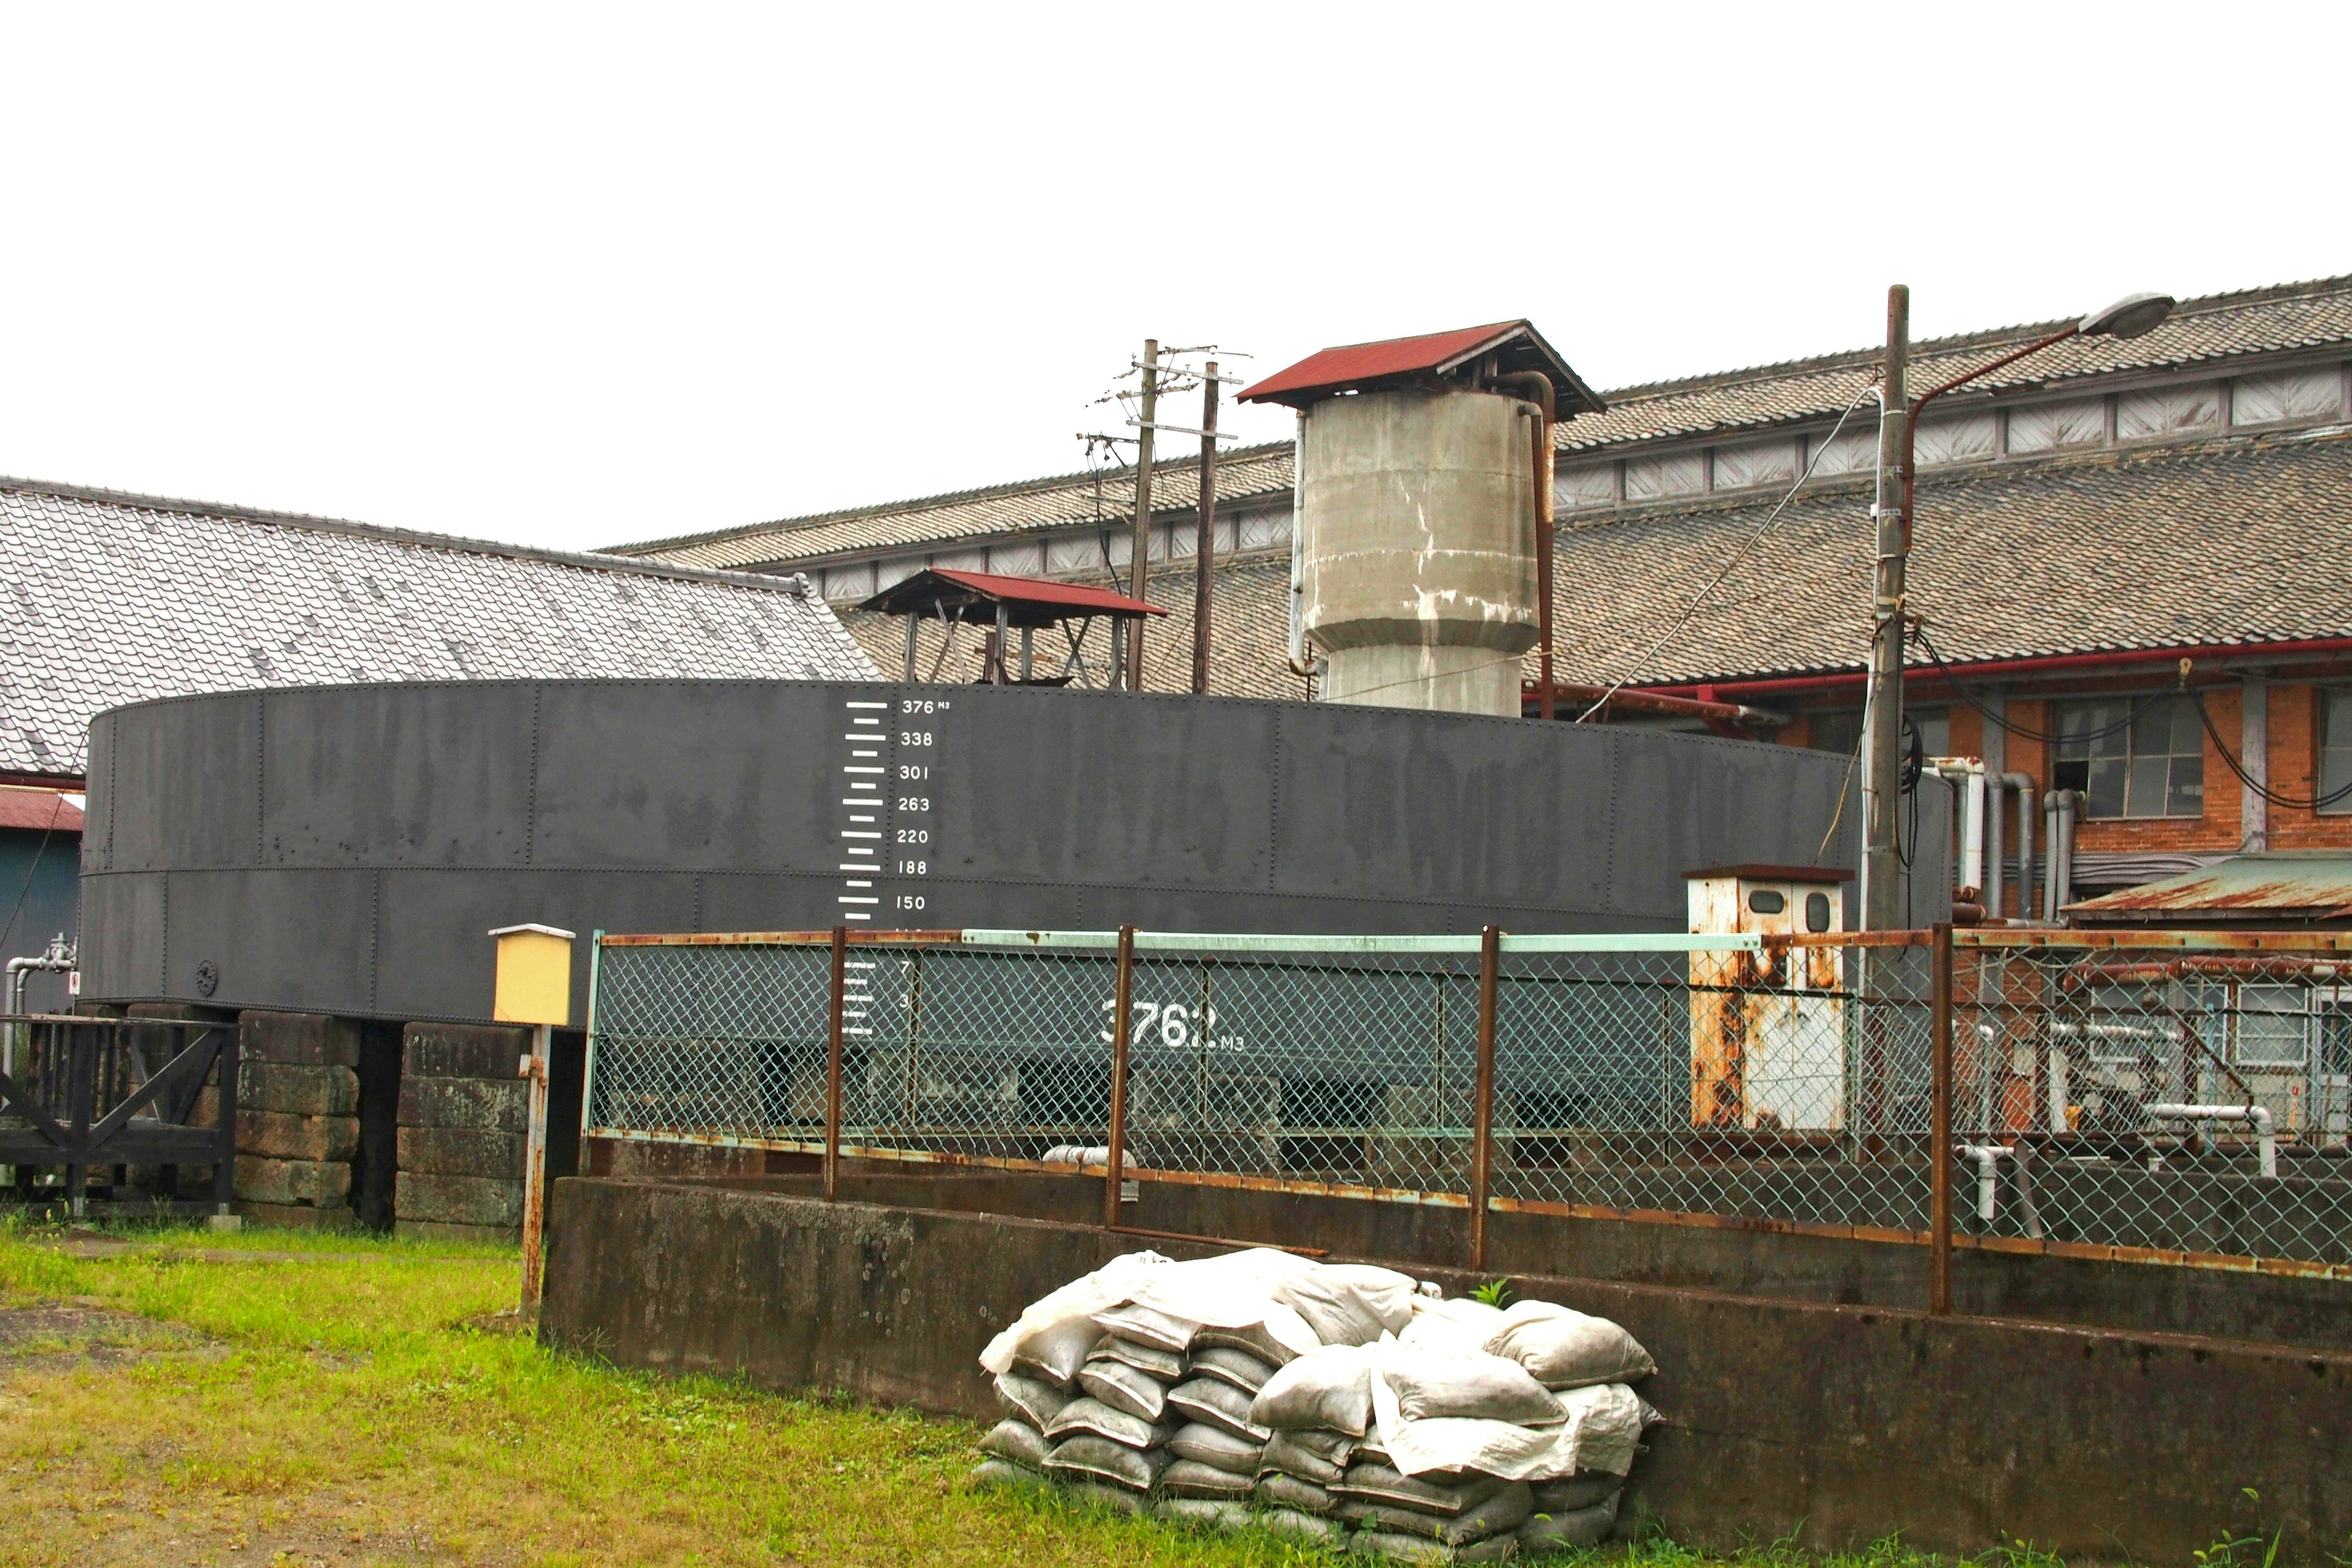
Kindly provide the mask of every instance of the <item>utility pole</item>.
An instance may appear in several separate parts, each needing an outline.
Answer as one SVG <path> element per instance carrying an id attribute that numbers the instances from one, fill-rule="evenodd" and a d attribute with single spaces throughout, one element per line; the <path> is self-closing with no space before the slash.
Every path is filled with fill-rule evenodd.
<path id="1" fill-rule="evenodd" d="M 1217 361 L 1208 360 L 1203 385 L 1198 529 L 1195 555 L 1196 584 L 1193 628 L 1192 691 L 1202 695 L 1208 689 L 1211 636 L 1219 387 Z"/>
<path id="2" fill-rule="evenodd" d="M 1902 491 L 1910 412 L 1907 396 L 1908 287 L 1898 283 L 1889 289 L 1874 505 L 1875 555 L 1862 776 L 1865 836 L 1860 879 L 1863 930 L 1873 931 L 1894 929 L 1899 922 L 1898 817 L 1904 689 L 1903 671 L 1907 531 Z"/>
<path id="3" fill-rule="evenodd" d="M 1151 528 L 1151 489 L 1159 372 L 1157 339 L 1146 339 L 1143 354 L 1135 512 L 1130 572 L 1130 597 L 1148 603 L 1149 549 Z M 1144 617 L 1135 616 L 1127 641 L 1127 690 L 1140 692 L 1144 688 Z"/>

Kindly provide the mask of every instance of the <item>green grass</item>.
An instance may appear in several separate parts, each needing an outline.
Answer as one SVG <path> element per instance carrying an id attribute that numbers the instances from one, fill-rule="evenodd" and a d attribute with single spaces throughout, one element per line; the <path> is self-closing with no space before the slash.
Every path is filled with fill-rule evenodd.
<path id="1" fill-rule="evenodd" d="M 105 1259 L 72 1258 L 23 1228 L 0 1226 L 0 1302 L 14 1308 L 61 1302 L 135 1313 L 191 1332 L 131 1338 L 132 1350 L 84 1361 L 71 1343 L 15 1344 L 0 1359 L 0 1565 L 192 1563 L 798 1563 L 821 1568 L 930 1563 L 1011 1568 L 1330 1564 L 1330 1554 L 1267 1534 L 1206 1537 L 1160 1524 L 1082 1511 L 1054 1498 L 969 1491 L 973 1426 L 824 1399 L 779 1397 L 715 1378 L 661 1379 L 542 1352 L 528 1338 L 468 1326 L 514 1303 L 520 1268 L 514 1249 L 337 1237 L 123 1226 L 137 1251 Z M 1582 1556 L 1592 1568 L 1691 1568 L 1727 1561 L 1750 1568 L 1917 1568 L 1931 1562 L 1890 1541 L 1866 1552 L 1820 1560 L 1774 1543 L 1724 1559 L 1655 1541 Z M 216 1247 L 313 1254 L 300 1262 L 207 1262 L 199 1253 Z M 97 1323 L 84 1343 L 122 1343 L 117 1320 Z M 2262 1563 L 2261 1543 L 2207 1563 Z M 2051 1560 L 2020 1550 L 2012 1568 L 2055 1568 Z"/>

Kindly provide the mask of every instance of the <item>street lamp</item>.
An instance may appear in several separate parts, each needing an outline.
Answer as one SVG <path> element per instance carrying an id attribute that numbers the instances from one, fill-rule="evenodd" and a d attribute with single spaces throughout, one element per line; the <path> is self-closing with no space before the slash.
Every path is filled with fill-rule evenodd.
<path id="1" fill-rule="evenodd" d="M 2138 338 L 2163 322 L 2177 304 L 2171 296 L 2150 293 L 2129 294 L 2054 332 L 1936 386 L 1915 400 L 1906 397 L 1908 289 L 1900 284 L 1890 287 L 1874 517 L 1876 546 L 1863 773 L 1865 841 L 1860 874 L 1863 930 L 1892 930 L 1898 922 L 1897 813 L 1903 702 L 1903 651 L 1906 581 L 1915 490 L 1914 436 L 1919 414 L 1934 398 L 2078 335 Z"/>

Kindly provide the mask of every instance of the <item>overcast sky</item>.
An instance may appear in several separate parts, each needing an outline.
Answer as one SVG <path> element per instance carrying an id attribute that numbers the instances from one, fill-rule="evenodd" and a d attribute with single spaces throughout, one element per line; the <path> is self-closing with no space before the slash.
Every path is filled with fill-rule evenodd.
<path id="1" fill-rule="evenodd" d="M 1379 5 L 823 7 L 10 6 L 1 13 L 0 472 L 577 549 L 1066 471 L 1116 411 L 1088 406 L 1149 336 L 1248 352 L 1265 372 L 1322 346 L 1528 315 L 1592 384 L 1604 387 L 1869 344 L 1880 335 L 1885 284 L 1908 281 L 1919 336 L 2078 312 L 2135 288 L 2204 293 L 2352 270 L 2341 68 L 2352 31 L 2346 5 Z M 1228 424 L 1256 437 L 1287 434 L 1287 415 L 1246 412 Z"/>

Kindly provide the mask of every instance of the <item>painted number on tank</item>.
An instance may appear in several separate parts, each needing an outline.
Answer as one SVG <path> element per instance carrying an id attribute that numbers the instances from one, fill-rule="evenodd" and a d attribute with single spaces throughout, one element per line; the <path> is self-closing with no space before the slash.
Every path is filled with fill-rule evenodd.
<path id="1" fill-rule="evenodd" d="M 898 810 L 912 812 L 929 812 L 930 805 L 929 798 L 922 796 L 899 796 L 897 802 Z"/>
<path id="2" fill-rule="evenodd" d="M 1218 1035 L 1218 1016 L 1213 1005 L 1202 1013 L 1181 1005 L 1137 1001 L 1131 1004 L 1130 1044 L 1149 1045 L 1156 1033 L 1158 1045 L 1177 1050 L 1196 1043 L 1194 1025 L 1204 1021 L 1205 1048 L 1216 1050 L 1239 1050 L 1244 1044 L 1240 1034 Z M 1107 1014 L 1116 1014 L 1116 998 L 1105 999 L 1101 1006 Z M 1113 1037 L 1108 1026 L 1098 1032 L 1098 1039 L 1108 1044 Z"/>
<path id="3" fill-rule="evenodd" d="M 919 747 L 928 747 L 933 743 L 930 731 L 902 731 L 898 733 L 898 743 L 903 746 Z"/>
<path id="4" fill-rule="evenodd" d="M 929 830 L 921 828 L 901 828 L 897 831 L 897 842 L 902 845 L 919 845 L 928 844 L 929 837 Z M 902 801 L 902 808 L 906 804 Z"/>
<path id="5" fill-rule="evenodd" d="M 906 714 L 927 714 L 951 710 L 950 701 L 943 700 L 931 700 L 906 699 L 901 700 L 901 713 Z"/>
<path id="6" fill-rule="evenodd" d="M 898 769 L 898 777 L 903 781 L 924 781 L 929 776 L 928 768 L 919 764 L 900 764 Z"/>
<path id="7" fill-rule="evenodd" d="M 901 875 L 920 876 L 927 875 L 927 861 L 915 859 L 901 859 L 897 864 L 897 873 Z"/>
<path id="8" fill-rule="evenodd" d="M 925 907 L 925 898 L 920 895 L 902 895 L 895 896 L 893 902 L 894 909 L 900 910 L 922 910 Z"/>

